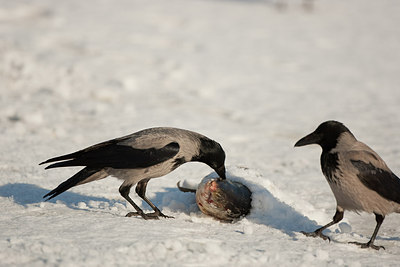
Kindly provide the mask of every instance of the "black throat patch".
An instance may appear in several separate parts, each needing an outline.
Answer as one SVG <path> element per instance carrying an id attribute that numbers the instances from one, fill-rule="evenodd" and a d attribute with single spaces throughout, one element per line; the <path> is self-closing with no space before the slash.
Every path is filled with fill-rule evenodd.
<path id="1" fill-rule="evenodd" d="M 331 153 L 323 152 L 321 155 L 321 165 L 322 171 L 329 183 L 332 183 L 337 184 L 340 182 L 339 178 L 334 174 L 340 173 L 340 171 L 338 167 L 339 163 L 337 162 L 339 161 L 337 153 Z"/>

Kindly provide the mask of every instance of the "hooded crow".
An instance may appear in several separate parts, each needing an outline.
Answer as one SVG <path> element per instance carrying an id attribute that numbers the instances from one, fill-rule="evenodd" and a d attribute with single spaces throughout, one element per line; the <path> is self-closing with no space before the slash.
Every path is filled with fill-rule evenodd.
<path id="1" fill-rule="evenodd" d="M 166 175 L 184 163 L 194 161 L 205 163 L 217 172 L 222 179 L 226 179 L 225 168 L 225 153 L 220 144 L 198 133 L 182 129 L 162 127 L 146 129 L 123 137 L 103 142 L 73 153 L 49 159 L 39 164 L 53 163 L 44 169 L 74 166 L 86 166 L 77 173 L 44 196 L 48 200 L 53 198 L 74 186 L 83 184 L 111 176 L 124 180 L 119 189 L 120 194 L 135 208 L 136 212 L 129 212 L 126 217 L 141 216 L 145 219 L 157 219 L 161 217 L 168 217 L 161 212 L 145 195 L 147 184 L 150 179 Z M 135 191 L 155 212 L 145 214 L 133 201 L 129 196 L 130 188 L 137 183 Z"/>
<path id="2" fill-rule="evenodd" d="M 345 210 L 353 211 L 357 212 L 362 211 L 375 214 L 376 222 L 376 226 L 371 238 L 367 243 L 351 242 L 364 248 L 373 248 L 378 250 L 385 247 L 373 245 L 380 227 L 386 215 L 393 212 L 400 213 L 400 180 L 388 167 L 378 154 L 365 144 L 357 140 L 347 127 L 341 123 L 336 121 L 327 121 L 318 126 L 316 130 L 298 141 L 294 146 L 297 147 L 312 144 L 317 144 L 322 147 L 321 162 L 322 171 L 327 180 L 336 199 L 337 203 L 336 212 L 331 222 L 313 232 L 309 233 L 301 232 L 307 236 L 316 237 L 331 240 L 321 232 L 342 220 Z"/>

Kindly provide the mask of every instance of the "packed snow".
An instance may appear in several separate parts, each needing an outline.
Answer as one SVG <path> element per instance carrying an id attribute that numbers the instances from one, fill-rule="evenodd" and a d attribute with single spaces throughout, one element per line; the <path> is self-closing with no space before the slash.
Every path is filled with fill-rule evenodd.
<path id="1" fill-rule="evenodd" d="M 400 74 L 400 2 L 396 0 L 291 0 L 252 1 L 238 0 L 168 0 L 140 1 L 132 0 L 58 1 L 0 0 L 0 149 L 0 266 L 322 266 L 398 266 L 400 251 L 400 228 L 398 213 L 387 216 L 378 234 L 376 244 L 385 246 L 386 250 L 361 249 L 347 242 L 369 240 L 375 226 L 374 215 L 346 212 L 344 220 L 326 231 L 332 242 L 306 237 L 299 231 L 311 231 L 329 222 L 335 213 L 336 202 L 319 166 L 320 147 L 314 146 L 294 149 L 294 143 L 326 120 L 335 119 L 345 123 L 359 139 L 377 151 L 395 173 L 400 174 Z M 149 181 L 147 195 L 164 213 L 175 218 L 150 221 L 124 215 L 133 209 L 119 194 L 120 179 L 110 178 L 75 187 L 48 202 L 43 201 L 42 196 L 75 173 L 79 168 L 44 169 L 38 162 L 152 126 L 171 126 L 197 131 L 221 143 L 227 155 L 227 177 L 248 185 L 253 193 L 252 210 L 248 216 L 232 223 L 223 223 L 201 213 L 196 204 L 194 194 L 181 192 L 175 187 L 178 181 L 194 187 L 213 170 L 201 163 L 187 163 L 164 177 Z M 132 190 L 131 198 L 147 211 L 151 210 Z"/>

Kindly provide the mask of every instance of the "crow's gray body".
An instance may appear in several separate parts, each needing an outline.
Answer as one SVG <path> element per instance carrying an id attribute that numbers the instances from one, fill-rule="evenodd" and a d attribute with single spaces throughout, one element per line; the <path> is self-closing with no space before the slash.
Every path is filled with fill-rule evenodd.
<path id="1" fill-rule="evenodd" d="M 322 171 L 327 180 L 336 199 L 337 203 L 337 208 L 333 221 L 311 233 L 303 233 L 309 236 L 318 236 L 324 239 L 330 239 L 321 232 L 331 225 L 339 222 L 343 217 L 345 210 L 359 212 L 364 211 L 370 213 L 374 213 L 376 217 L 377 225 L 369 243 L 361 243 L 353 242 L 362 247 L 369 247 L 377 249 L 384 248 L 373 244 L 379 229 L 386 215 L 395 212 L 400 212 L 400 180 L 388 167 L 378 154 L 369 147 L 363 143 L 358 141 L 350 131 L 341 123 L 334 121 L 328 121 L 321 124 L 314 132 L 299 140 L 294 146 L 302 146 L 312 144 L 317 144 L 322 147 L 321 162 Z"/>
<path id="2" fill-rule="evenodd" d="M 201 134 L 186 130 L 166 127 L 157 127 L 143 130 L 123 137 L 100 143 L 79 151 L 50 159 L 40 164 L 53 163 L 45 169 L 52 168 L 74 166 L 86 166 L 82 170 L 44 196 L 52 198 L 74 186 L 82 184 L 112 176 L 124 181 L 120 188 L 120 193 L 138 211 L 130 215 L 139 215 L 146 219 L 161 216 L 165 216 L 145 197 L 145 193 L 148 181 L 153 178 L 164 176 L 186 162 L 197 161 L 205 163 L 215 170 L 221 177 L 225 179 L 225 154 L 221 146 L 216 142 Z M 137 183 L 136 191 L 155 211 L 154 216 L 147 216 L 142 211 L 128 196 L 131 187 Z"/>
<path id="3" fill-rule="evenodd" d="M 344 132 L 338 140 L 338 146 L 327 153 L 333 154 L 337 154 L 338 162 L 336 169 L 332 171 L 333 181 L 327 180 L 337 201 L 337 207 L 341 210 L 346 210 L 358 212 L 362 211 L 384 215 L 394 212 L 400 212 L 400 180 L 390 170 L 378 154 L 365 144 L 356 140 L 353 135 Z M 386 191 L 399 192 L 398 198 L 394 198 L 390 193 L 386 193 Z"/>

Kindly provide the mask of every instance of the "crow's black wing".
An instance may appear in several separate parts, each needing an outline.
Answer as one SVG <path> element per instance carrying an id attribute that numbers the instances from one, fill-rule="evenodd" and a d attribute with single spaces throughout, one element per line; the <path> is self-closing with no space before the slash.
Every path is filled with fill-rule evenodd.
<path id="1" fill-rule="evenodd" d="M 378 194 L 386 199 L 396 202 L 400 204 L 400 179 L 392 172 L 388 169 L 377 166 L 370 162 L 366 162 L 362 160 L 354 160 L 354 159 L 350 161 L 354 167 L 358 170 L 357 176 L 364 185 L 370 189 L 378 193 Z"/>
<path id="2" fill-rule="evenodd" d="M 53 162 L 57 162 L 50 165 L 45 169 L 60 167 L 77 166 L 87 166 L 93 168 L 98 168 L 109 167 L 118 169 L 133 168 L 146 168 L 165 161 L 175 156 L 179 151 L 180 145 L 174 141 L 161 148 L 138 149 L 131 146 L 120 144 L 121 139 L 114 139 L 87 148 L 73 153 L 53 158 L 39 164 L 44 164 Z"/>

